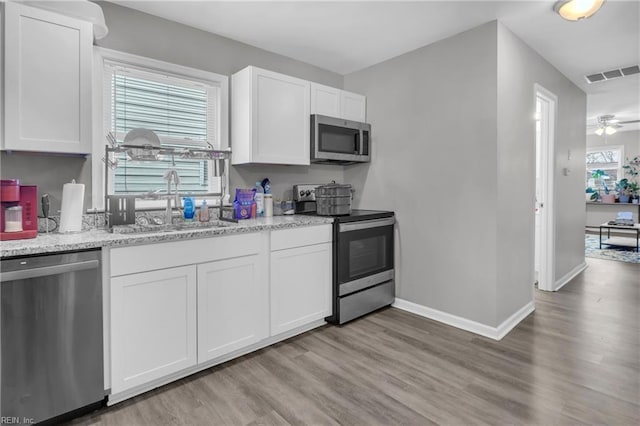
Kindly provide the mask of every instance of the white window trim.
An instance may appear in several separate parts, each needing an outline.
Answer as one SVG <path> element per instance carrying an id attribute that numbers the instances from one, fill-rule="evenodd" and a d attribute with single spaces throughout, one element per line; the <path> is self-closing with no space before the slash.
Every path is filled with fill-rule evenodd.
<path id="1" fill-rule="evenodd" d="M 600 145 L 596 146 L 589 146 L 586 150 L 586 154 L 593 152 L 605 151 L 610 150 L 619 150 L 620 154 L 620 159 L 619 164 L 617 170 L 617 175 L 619 180 L 624 177 L 624 171 L 623 167 L 625 160 L 624 149 L 624 145 Z M 609 190 L 615 190 L 615 182 L 611 182 L 612 186 Z M 584 183 L 588 185 L 588 181 Z"/>
<path id="2" fill-rule="evenodd" d="M 150 70 L 188 80 L 196 80 L 208 85 L 218 86 L 219 92 L 217 111 L 218 116 L 217 137 L 221 150 L 229 147 L 228 131 L 229 89 L 228 76 L 162 61 L 145 57 L 94 46 L 93 55 L 92 120 L 92 187 L 92 209 L 104 210 L 104 187 L 105 165 L 103 159 L 105 154 L 106 136 L 110 129 L 105 129 L 104 110 L 105 106 L 103 72 L 105 60 L 121 63 L 134 68 L 138 67 L 144 70 Z M 166 204 L 165 200 L 154 201 L 140 200 L 136 202 L 136 208 L 163 208 Z M 225 187 L 229 188 L 228 171 L 226 177 Z M 196 197 L 198 203 L 202 199 Z M 214 200 L 209 200 L 211 206 Z"/>

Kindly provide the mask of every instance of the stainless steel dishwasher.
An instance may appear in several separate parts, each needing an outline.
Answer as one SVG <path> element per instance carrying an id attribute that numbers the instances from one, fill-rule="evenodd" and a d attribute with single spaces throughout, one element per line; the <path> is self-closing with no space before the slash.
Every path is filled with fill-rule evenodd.
<path id="1" fill-rule="evenodd" d="M 23 422 L 41 422 L 104 400 L 103 370 L 102 286 L 101 279 L 100 250 L 0 260 L 1 301 L 0 306 L 1 357 L 0 362 L 0 411 L 2 418 L 17 418 Z"/>

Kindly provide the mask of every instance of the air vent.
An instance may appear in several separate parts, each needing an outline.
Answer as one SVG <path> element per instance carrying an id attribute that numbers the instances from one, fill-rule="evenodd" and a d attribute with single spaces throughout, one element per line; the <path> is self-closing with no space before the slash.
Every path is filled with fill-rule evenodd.
<path id="1" fill-rule="evenodd" d="M 584 77 L 586 78 L 588 83 L 592 83 L 605 80 L 605 76 L 601 73 L 596 73 L 598 74 L 594 74 L 586 76 Z"/>
<path id="2" fill-rule="evenodd" d="M 618 69 L 616 70 L 608 71 L 603 73 L 606 78 L 607 79 L 611 79 L 621 77 L 623 76 L 622 71 Z"/>
<path id="3" fill-rule="evenodd" d="M 586 75 L 585 78 L 589 84 L 613 79 L 640 73 L 640 66 L 636 65 L 633 66 L 617 69 L 596 73 L 590 75 Z"/>
<path id="4" fill-rule="evenodd" d="M 627 76 L 640 73 L 640 66 L 636 65 L 637 66 L 633 66 L 621 69 L 623 75 L 626 76 Z"/>

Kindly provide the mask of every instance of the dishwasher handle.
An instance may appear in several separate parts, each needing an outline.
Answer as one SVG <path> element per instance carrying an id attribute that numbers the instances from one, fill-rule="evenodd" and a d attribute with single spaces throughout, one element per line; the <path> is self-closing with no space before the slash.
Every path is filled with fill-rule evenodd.
<path id="1" fill-rule="evenodd" d="M 18 280 L 35 278 L 79 271 L 93 269 L 97 269 L 99 266 L 99 260 L 87 260 L 89 261 L 84 261 L 59 265 L 32 268 L 16 271 L 2 272 L 0 275 L 0 282 L 4 282 Z"/>

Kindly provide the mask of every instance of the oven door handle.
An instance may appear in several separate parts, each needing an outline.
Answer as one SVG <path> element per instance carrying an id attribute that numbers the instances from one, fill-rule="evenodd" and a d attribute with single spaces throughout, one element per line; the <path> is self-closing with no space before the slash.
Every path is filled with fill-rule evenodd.
<path id="1" fill-rule="evenodd" d="M 339 233 L 373 228 L 387 226 L 392 226 L 395 222 L 395 217 L 388 218 L 371 220 L 370 220 L 353 223 L 339 224 Z"/>

